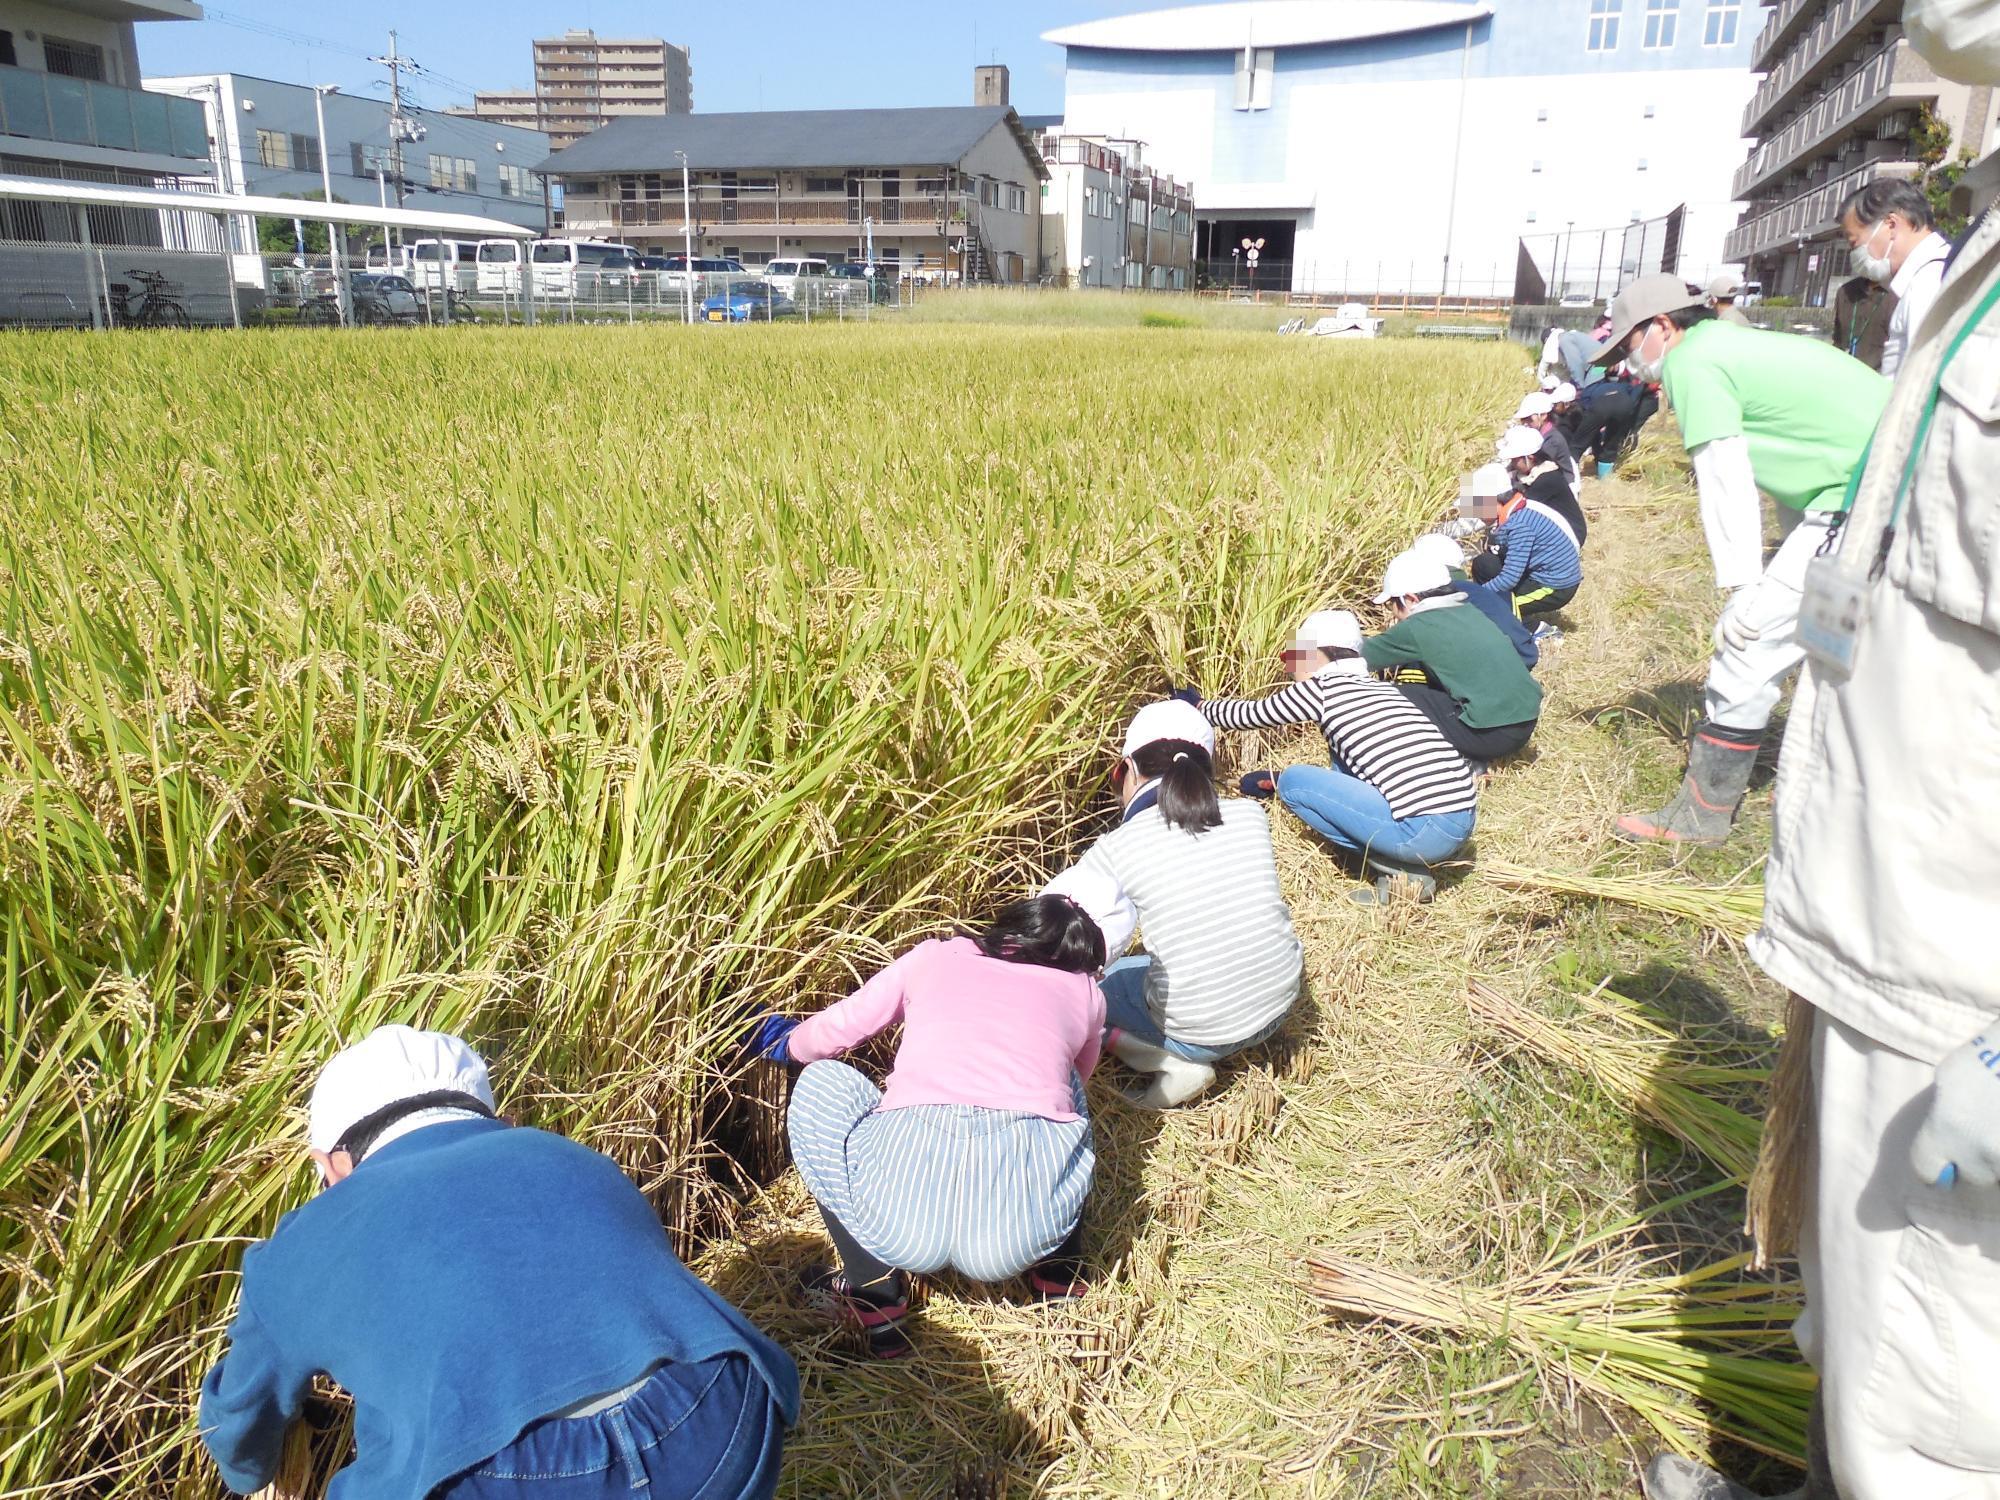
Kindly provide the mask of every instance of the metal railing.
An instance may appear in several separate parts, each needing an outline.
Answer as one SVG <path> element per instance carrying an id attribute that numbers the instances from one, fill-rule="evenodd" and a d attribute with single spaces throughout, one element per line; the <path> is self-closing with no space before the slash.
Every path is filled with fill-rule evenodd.
<path id="1" fill-rule="evenodd" d="M 1885 162 L 1871 160 L 1746 220 L 1725 234 L 1724 260 L 1737 261 L 1801 238 L 1813 238 L 1834 229 L 1840 206 L 1850 193 L 1879 176 L 1908 175 L 1916 170 L 1916 163 L 1896 163 L 1907 171 L 1885 171 Z"/>
<path id="2" fill-rule="evenodd" d="M 10 66 L 0 66 L 0 133 L 32 139 L 176 157 L 192 162 L 206 160 L 209 151 L 205 112 L 198 101 Z"/>
<path id="3" fill-rule="evenodd" d="M 674 184 L 665 182 L 658 197 L 587 196 L 565 194 L 564 224 L 569 231 L 601 233 L 644 227 L 680 228 L 684 225 L 821 226 L 835 224 L 860 225 L 866 217 L 878 224 L 940 225 L 966 221 L 977 204 L 971 194 L 913 194 L 900 197 L 859 199 L 838 194 L 772 196 L 766 193 L 746 193 L 732 197 L 710 188 L 692 195 L 684 218 L 682 199 Z"/>
<path id="4" fill-rule="evenodd" d="M 226 327 L 242 322 L 243 306 L 232 278 L 230 258 L 218 253 L 142 247 L 0 240 L 0 327 L 92 329 Z"/>
<path id="5" fill-rule="evenodd" d="M 1756 186 L 1790 167 L 1798 158 L 1888 96 L 1894 83 L 1928 81 L 1912 77 L 1899 79 L 1899 62 L 1908 49 L 1899 37 L 1865 60 L 1849 78 L 1797 118 L 1779 134 L 1766 140 L 1735 172 L 1732 184 L 1732 197 L 1749 198 Z"/>
<path id="6" fill-rule="evenodd" d="M 1776 68 L 1771 71 L 1746 104 L 1743 116 L 1743 132 L 1749 136 L 1780 105 L 1835 47 L 1846 40 L 1862 21 L 1883 15 L 1893 18 L 1899 10 L 1893 0 L 1839 0 L 1796 42 Z"/>
<path id="7" fill-rule="evenodd" d="M 1766 22 L 1752 42 L 1751 67 L 1754 69 L 1765 67 L 1771 54 L 1788 36 L 1792 25 L 1809 3 L 1817 3 L 1817 0 L 1782 0 L 1772 10 Z"/>

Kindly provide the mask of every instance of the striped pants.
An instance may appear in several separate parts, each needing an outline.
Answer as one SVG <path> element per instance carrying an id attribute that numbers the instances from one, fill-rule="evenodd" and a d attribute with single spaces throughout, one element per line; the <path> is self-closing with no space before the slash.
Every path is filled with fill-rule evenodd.
<path id="1" fill-rule="evenodd" d="M 976 1281 L 1001 1281 L 1020 1274 L 1061 1246 L 1079 1221 L 1096 1163 L 1087 1117 L 1065 1123 L 1026 1113 L 955 1105 L 921 1105 L 882 1111 L 880 1091 L 864 1075 L 842 1062 L 817 1061 L 804 1068 L 795 1085 L 787 1121 L 794 1162 L 814 1198 L 870 1254 L 888 1266 L 921 1274 L 951 1268 Z M 1082 1082 L 1073 1081 L 1078 1114 L 1084 1111 Z"/>

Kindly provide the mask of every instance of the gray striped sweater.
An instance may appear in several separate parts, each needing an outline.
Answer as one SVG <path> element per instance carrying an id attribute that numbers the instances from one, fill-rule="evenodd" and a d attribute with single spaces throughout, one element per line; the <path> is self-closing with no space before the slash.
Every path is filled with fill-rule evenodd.
<path id="1" fill-rule="evenodd" d="M 1200 709 L 1216 726 L 1231 729 L 1271 728 L 1291 724 L 1317 724 L 1325 735 L 1334 766 L 1374 786 L 1387 800 L 1394 819 L 1466 810 L 1476 806 L 1476 784 L 1466 763 L 1425 714 L 1394 685 L 1330 665 L 1303 681 L 1298 681 L 1261 700 L 1221 699 L 1203 701 Z"/>
<path id="2" fill-rule="evenodd" d="M 1096 841 L 1078 865 L 1112 876 L 1138 911 L 1145 947 L 1152 960 L 1145 989 L 1149 1010 L 1167 1036 L 1202 1047 L 1226 1048 L 1254 1036 L 1284 1015 L 1298 995 L 1303 953 L 1279 886 L 1268 819 L 1263 806 L 1241 798 L 1221 802 L 1222 824 L 1197 835 L 1169 826 L 1154 806 Z"/>

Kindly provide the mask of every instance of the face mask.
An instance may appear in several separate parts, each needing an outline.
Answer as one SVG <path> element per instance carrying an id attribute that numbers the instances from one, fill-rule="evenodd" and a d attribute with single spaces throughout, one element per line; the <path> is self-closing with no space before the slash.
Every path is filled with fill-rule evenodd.
<path id="1" fill-rule="evenodd" d="M 1894 274 L 1892 264 L 1887 254 L 1878 257 L 1871 252 L 1879 231 L 1888 226 L 1885 221 L 1879 221 L 1870 227 L 1866 238 L 1850 250 L 1850 265 L 1853 273 L 1879 284 L 1887 284 Z M 1893 249 L 1893 232 L 1889 248 Z"/>
<path id="2" fill-rule="evenodd" d="M 1944 78 L 1967 84 L 1989 84 L 2000 82 L 2000 13 L 1989 0 L 1909 0 L 1904 13 L 1904 32 L 1912 48 Z"/>
<path id="3" fill-rule="evenodd" d="M 1649 326 L 1637 349 L 1628 353 L 1625 360 L 1628 370 L 1641 381 L 1648 385 L 1660 381 L 1665 350 L 1656 358 L 1649 360 L 1645 357 L 1644 350 L 1657 330 Z"/>

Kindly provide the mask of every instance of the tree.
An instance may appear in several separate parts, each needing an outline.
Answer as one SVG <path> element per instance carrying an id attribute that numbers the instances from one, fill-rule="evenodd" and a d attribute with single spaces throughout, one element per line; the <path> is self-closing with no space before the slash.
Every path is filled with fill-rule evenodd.
<path id="1" fill-rule="evenodd" d="M 292 218 L 259 217 L 257 221 L 258 244 L 261 252 L 272 255 L 292 255 L 297 253 L 298 239 Z M 302 214 L 305 248 L 309 256 L 325 256 L 328 252 L 328 235 L 326 222 Z M 320 189 L 303 194 L 279 194 L 281 198 L 310 202 L 326 201 Z M 349 201 L 337 194 L 330 200 L 338 205 Z"/>
<path id="2" fill-rule="evenodd" d="M 1939 231 L 1949 237 L 1957 236 L 1966 226 L 1966 216 L 1953 210 L 1951 201 L 1954 188 L 1975 157 L 1971 148 L 1961 148 L 1953 160 L 1945 161 L 1954 140 L 1951 128 L 1928 102 L 1919 106 L 1917 119 L 1909 134 L 1911 156 L 1920 166 L 1913 182 L 1930 202 Z"/>

